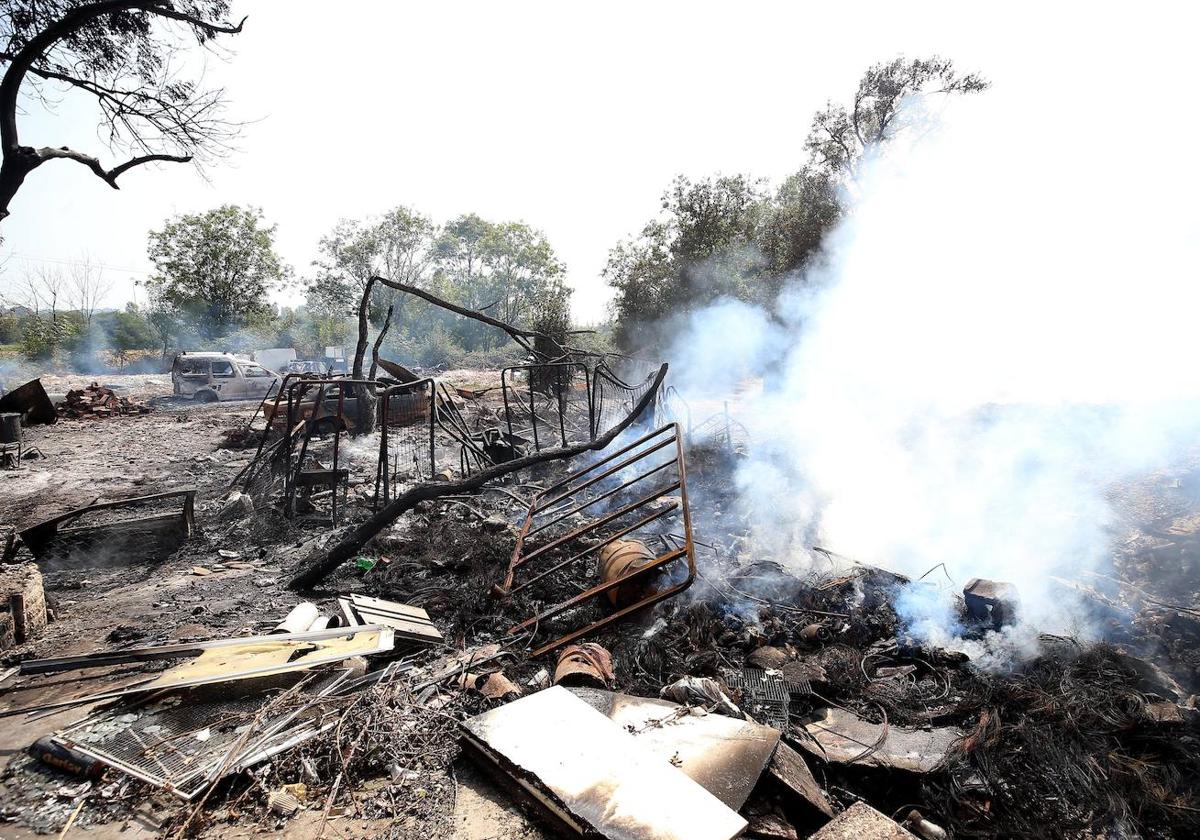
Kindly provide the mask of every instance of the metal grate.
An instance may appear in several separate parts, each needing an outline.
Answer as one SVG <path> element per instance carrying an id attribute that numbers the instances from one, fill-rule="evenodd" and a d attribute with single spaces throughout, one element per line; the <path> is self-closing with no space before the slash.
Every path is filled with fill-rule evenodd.
<path id="1" fill-rule="evenodd" d="M 433 379 L 427 378 L 415 382 L 392 386 L 384 390 L 379 402 L 380 422 L 380 440 L 376 479 L 376 507 L 391 501 L 398 486 L 394 479 L 404 477 L 427 481 L 431 479 L 436 469 L 434 395 L 436 385 Z"/>
<path id="2" fill-rule="evenodd" d="M 811 685 L 807 679 L 791 680 L 784 678 L 782 674 L 755 668 L 726 671 L 722 676 L 728 686 L 741 692 L 743 706 L 754 717 L 785 733 L 789 727 L 789 711 L 791 702 L 796 698 L 811 695 Z"/>
<path id="3" fill-rule="evenodd" d="M 585 441 L 592 438 L 592 396 L 590 372 L 583 363 L 551 363 L 547 364 L 512 366 L 501 371 L 501 383 L 505 420 L 508 432 L 531 440 L 535 450 Z"/>
<path id="4" fill-rule="evenodd" d="M 268 750 L 273 745 L 293 740 L 297 734 L 315 730 L 309 720 L 291 726 L 302 710 L 345 680 L 348 672 L 340 669 L 328 672 L 304 687 L 293 706 L 255 722 L 265 704 L 303 679 L 303 675 L 289 674 L 249 681 L 236 697 L 230 697 L 227 686 L 211 685 L 162 694 L 134 704 L 119 704 L 94 714 L 56 734 L 57 741 L 189 801 L 211 782 L 223 765 L 235 770 L 241 758 Z M 227 762 L 235 747 L 240 753 Z M 247 734 L 252 725 L 256 731 Z"/>

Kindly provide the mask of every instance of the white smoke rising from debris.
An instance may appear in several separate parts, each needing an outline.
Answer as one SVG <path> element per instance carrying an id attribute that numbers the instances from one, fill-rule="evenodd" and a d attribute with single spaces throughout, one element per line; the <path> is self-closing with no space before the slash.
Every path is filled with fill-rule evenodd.
<path id="1" fill-rule="evenodd" d="M 824 267 L 793 284 L 775 318 L 742 304 L 722 303 L 696 314 L 672 351 L 673 380 L 690 403 L 716 395 L 704 375 L 724 367 L 722 378 L 764 374 L 765 389 L 739 407 L 753 444 L 737 480 L 764 554 L 802 569 L 815 562 L 807 547 L 820 544 L 853 558 L 917 577 L 942 562 L 957 585 L 937 597 L 906 597 L 899 602 L 912 632 L 931 642 L 948 643 L 957 633 L 948 595 L 974 576 L 1013 582 L 1020 589 L 1026 631 L 1081 632 L 1077 611 L 1053 588 L 1050 575 L 1069 577 L 1107 562 L 1115 523 L 1104 490 L 1120 476 L 1154 468 L 1195 442 L 1200 424 L 1200 378 L 1195 373 L 1194 317 L 1200 303 L 1196 215 L 1178 213 L 1179 195 L 1200 195 L 1197 163 L 1177 156 L 1133 156 L 1146 140 L 1108 118 L 1084 139 L 1064 128 L 1096 102 L 1063 107 L 1057 136 L 1036 105 L 992 92 L 953 103 L 935 131 L 866 164 L 846 220 L 828 237 Z"/>

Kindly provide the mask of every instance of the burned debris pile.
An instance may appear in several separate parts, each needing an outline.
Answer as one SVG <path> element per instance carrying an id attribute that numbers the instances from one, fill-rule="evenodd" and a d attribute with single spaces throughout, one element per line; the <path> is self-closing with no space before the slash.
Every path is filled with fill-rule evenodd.
<path id="1" fill-rule="evenodd" d="M 152 409 L 146 403 L 127 397 L 117 395 L 109 388 L 94 382 L 84 388 L 68 391 L 64 400 L 56 405 L 56 410 L 59 417 L 71 419 L 101 419 L 116 416 L 148 414 Z"/>
<path id="2" fill-rule="evenodd" d="M 382 360 L 380 380 L 290 374 L 239 428 L 247 444 L 220 499 L 183 490 L 87 505 L 23 526 L 4 554 L 26 571 L 1 576 L 0 631 L 13 667 L 0 684 L 0 716 L 30 723 L 68 709 L 0 779 L 6 793 L 28 813 L 53 813 L 45 831 L 121 818 L 152 801 L 163 836 L 216 836 L 294 826 L 320 838 L 338 825 L 365 836 L 451 837 L 458 829 L 464 779 L 481 770 L 495 812 L 529 814 L 525 835 L 626 838 L 798 838 L 1167 837 L 1200 833 L 1200 727 L 1195 672 L 1166 674 L 1187 638 L 1189 611 L 1097 593 L 1095 603 L 1130 611 L 1123 646 L 1019 633 L 1022 594 L 1004 581 L 975 578 L 956 590 L 956 624 L 970 645 L 939 647 L 916 633 L 899 605 L 934 586 L 812 545 L 804 565 L 756 538 L 736 495 L 736 471 L 752 441 L 728 405 L 703 420 L 665 383 L 667 367 L 566 354 L 504 369 L 496 387 L 460 387 Z M 191 619 L 231 600 L 221 629 L 167 616 L 157 632 L 115 627 L 103 646 L 56 648 L 48 601 L 56 575 L 121 563 L 186 574 L 166 586 L 195 591 Z M 990 663 L 967 651 L 998 651 Z"/>

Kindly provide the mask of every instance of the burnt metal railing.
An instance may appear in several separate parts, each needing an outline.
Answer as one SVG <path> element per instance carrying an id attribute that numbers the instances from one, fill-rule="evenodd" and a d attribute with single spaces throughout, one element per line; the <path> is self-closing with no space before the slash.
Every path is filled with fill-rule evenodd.
<path id="1" fill-rule="evenodd" d="M 529 507 L 503 582 L 492 591 L 499 598 L 527 592 L 536 603 L 554 599 L 555 588 L 574 587 L 590 570 L 599 582 L 513 625 L 508 633 L 542 632 L 561 623 L 587 622 L 581 627 L 564 629 L 556 639 L 540 644 L 532 654 L 537 657 L 689 588 L 695 577 L 695 556 L 681 430 L 674 422 L 646 434 L 537 494 Z M 619 541 L 639 541 L 645 562 L 604 575 L 600 558 Z M 604 609 L 606 599 L 611 607 L 607 614 L 593 619 L 588 610 Z M 681 518 L 683 535 L 679 543 L 668 539 L 679 528 Z M 661 544 L 661 554 L 650 551 L 650 544 Z"/>
<path id="2" fill-rule="evenodd" d="M 586 365 L 580 361 L 512 366 L 501 370 L 501 388 L 508 435 L 526 434 L 526 424 L 535 451 L 551 445 L 563 446 L 592 439 L 593 417 L 591 373 Z M 580 398 L 584 401 L 583 411 L 571 411 Z M 581 377 L 583 387 L 581 391 L 575 386 Z M 520 389 L 522 374 L 525 388 Z M 584 428 L 578 427 L 581 420 Z"/>
<path id="3" fill-rule="evenodd" d="M 722 449 L 732 454 L 745 449 L 749 444 L 749 433 L 744 424 L 732 417 L 729 411 L 729 405 L 726 401 L 722 410 L 696 426 L 689 434 L 691 444 Z"/>
<path id="4" fill-rule="evenodd" d="M 454 401 L 454 396 L 443 382 L 436 383 L 432 408 L 437 425 L 459 448 L 459 464 L 462 474 L 469 475 L 476 470 L 482 470 L 494 465 L 494 460 L 485 450 L 480 434 L 471 428 L 471 424 Z"/>
<path id="5" fill-rule="evenodd" d="M 270 389 L 256 408 L 246 428 L 250 432 L 260 410 L 266 422 L 254 455 L 231 482 L 230 487 L 241 483 L 243 490 L 254 495 L 267 495 L 267 489 L 274 485 L 276 478 L 274 471 L 280 462 L 276 459 L 283 453 L 283 444 L 288 440 L 291 429 L 285 426 L 287 417 L 291 415 L 293 394 L 290 386 L 299 381 L 313 381 L 323 378 L 316 374 L 304 372 L 293 372 L 284 374 L 272 401 Z M 274 429 L 281 429 L 281 434 L 272 441 Z M 334 379 L 339 377 L 331 376 L 324 379 Z"/>
<path id="6" fill-rule="evenodd" d="M 690 404 L 686 401 L 674 386 L 668 386 L 660 393 L 656 409 L 659 417 L 666 422 L 673 422 L 680 424 L 688 439 L 692 434 L 692 417 Z"/>

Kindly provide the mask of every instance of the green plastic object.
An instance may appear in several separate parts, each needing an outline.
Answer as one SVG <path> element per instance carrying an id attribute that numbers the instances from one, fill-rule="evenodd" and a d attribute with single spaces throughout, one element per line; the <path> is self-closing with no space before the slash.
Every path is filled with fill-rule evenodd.
<path id="1" fill-rule="evenodd" d="M 378 562 L 377 558 L 373 558 L 360 556 L 355 561 L 357 569 L 363 572 L 369 571 L 376 566 Z"/>

